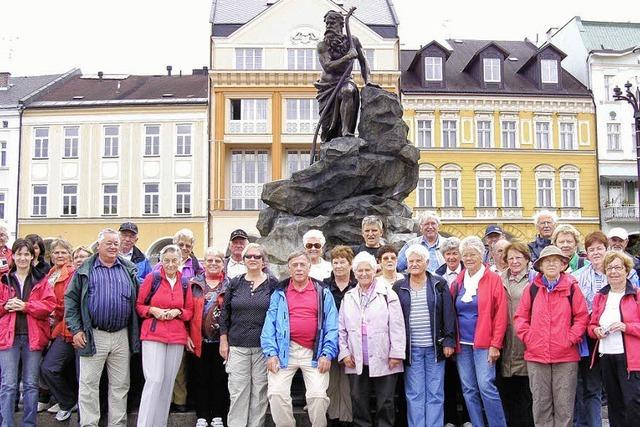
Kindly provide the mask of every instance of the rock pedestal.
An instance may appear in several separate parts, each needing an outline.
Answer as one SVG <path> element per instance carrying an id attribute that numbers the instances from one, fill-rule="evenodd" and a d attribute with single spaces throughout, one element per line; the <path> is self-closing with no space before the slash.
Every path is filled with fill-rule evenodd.
<path id="1" fill-rule="evenodd" d="M 308 168 L 292 174 L 291 179 L 275 181 L 264 185 L 261 199 L 269 206 L 260 213 L 257 227 L 263 237 L 258 241 L 265 246 L 273 263 L 285 263 L 289 253 L 302 247 L 302 235 L 310 229 L 321 229 L 327 240 L 327 248 L 339 244 L 355 245 L 362 242 L 361 231 L 361 219 L 367 215 L 379 215 L 385 224 L 385 237 L 388 242 L 403 240 L 402 235 L 413 233 L 415 225 L 411 218 L 411 211 L 402 201 L 415 189 L 418 178 L 418 166 L 419 152 L 407 139 L 408 127 L 402 119 L 402 108 L 396 95 L 374 86 L 365 86 L 361 92 L 361 109 L 358 129 L 359 137 L 338 137 L 322 144 L 318 161 Z"/>

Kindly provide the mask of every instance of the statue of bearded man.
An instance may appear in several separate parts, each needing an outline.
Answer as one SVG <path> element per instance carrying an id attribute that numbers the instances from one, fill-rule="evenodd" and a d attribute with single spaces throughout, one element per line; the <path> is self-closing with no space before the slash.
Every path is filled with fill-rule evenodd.
<path id="1" fill-rule="evenodd" d="M 323 40 L 318 43 L 317 48 L 319 59 L 323 72 L 320 78 L 314 85 L 318 91 L 317 97 L 321 117 L 324 109 L 329 109 L 324 116 L 321 123 L 321 140 L 325 142 L 340 136 L 353 136 L 355 132 L 360 101 L 358 88 L 350 75 L 343 81 L 334 100 L 330 103 L 331 95 L 338 85 L 342 76 L 351 65 L 353 59 L 357 59 L 360 65 L 361 74 L 365 84 L 369 84 L 370 72 L 360 41 L 356 37 L 352 37 L 353 42 L 351 50 L 348 37 L 343 33 L 344 21 L 342 14 L 336 11 L 330 11 L 325 14 L 324 19 L 326 29 Z"/>

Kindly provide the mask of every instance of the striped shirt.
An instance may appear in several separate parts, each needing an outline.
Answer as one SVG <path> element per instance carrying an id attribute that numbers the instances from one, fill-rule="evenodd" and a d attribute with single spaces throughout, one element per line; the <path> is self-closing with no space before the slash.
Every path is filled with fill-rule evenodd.
<path id="1" fill-rule="evenodd" d="M 411 302 L 409 322 L 410 322 L 411 340 L 411 345 L 419 347 L 429 347 L 433 346 L 433 342 L 431 330 L 429 311 L 427 300 L 426 285 L 419 290 L 411 289 Z"/>
<path id="2" fill-rule="evenodd" d="M 118 258 L 111 268 L 104 265 L 97 256 L 89 276 L 88 299 L 89 312 L 92 320 L 92 327 L 109 332 L 115 332 L 127 327 L 132 311 L 132 295 L 131 280 L 125 268 Z"/>

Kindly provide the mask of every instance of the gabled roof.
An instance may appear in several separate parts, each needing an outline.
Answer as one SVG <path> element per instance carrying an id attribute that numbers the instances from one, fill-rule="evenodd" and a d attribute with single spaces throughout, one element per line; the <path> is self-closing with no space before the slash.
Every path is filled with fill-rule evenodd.
<path id="1" fill-rule="evenodd" d="M 486 45 L 481 48 L 469 59 L 467 63 L 463 68 L 463 70 L 467 70 L 477 59 L 480 54 L 485 50 L 490 47 L 494 47 L 502 53 L 503 53 L 506 59 L 511 53 L 505 49 L 494 41 L 489 41 Z"/>
<path id="2" fill-rule="evenodd" d="M 576 19 L 581 36 L 587 51 L 622 51 L 634 47 L 640 46 L 640 23 L 624 22 L 585 21 L 576 16 Z"/>
<path id="3" fill-rule="evenodd" d="M 419 60 L 421 54 L 425 50 L 432 46 L 435 46 L 445 53 L 445 58 L 449 58 L 451 54 L 451 50 L 442 44 L 435 40 L 433 40 L 415 52 L 413 59 L 409 65 L 408 69 L 412 69 Z"/>
<path id="4" fill-rule="evenodd" d="M 210 16 L 210 22 L 213 26 L 213 36 L 227 37 L 241 27 L 261 14 L 280 0 L 212 0 L 212 4 Z M 339 1 L 331 0 L 346 11 L 353 6 L 357 7 L 354 16 L 359 20 L 383 37 L 397 37 L 397 27 L 399 23 L 393 4 L 391 0 L 349 0 Z"/>
<path id="5" fill-rule="evenodd" d="M 545 50 L 550 49 L 554 50 L 563 60 L 568 55 L 551 43 L 546 43 L 538 49 L 535 55 L 531 56 L 531 58 L 522 65 L 518 71 L 520 72 L 524 71 L 528 67 L 529 67 L 531 63 L 535 62 L 537 56 Z"/>
<path id="6" fill-rule="evenodd" d="M 35 76 L 9 76 L 9 88 L 5 90 L 0 90 L 0 107 L 5 108 L 16 108 L 20 102 L 26 102 L 40 91 L 62 78 L 69 73 L 59 74 Z M 72 70 L 71 73 L 77 70 Z"/>

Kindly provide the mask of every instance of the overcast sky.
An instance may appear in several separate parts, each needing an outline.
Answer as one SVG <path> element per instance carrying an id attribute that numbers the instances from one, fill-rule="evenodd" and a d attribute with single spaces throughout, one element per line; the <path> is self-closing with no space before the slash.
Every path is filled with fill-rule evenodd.
<path id="1" fill-rule="evenodd" d="M 186 73 L 209 64 L 209 16 L 211 0 L 159 1 L 155 0 L 3 0 L 0 22 L 0 71 L 9 71 L 14 75 L 28 75 L 60 73 L 79 66 L 84 73 L 94 73 L 100 70 L 106 73 L 148 74 L 163 74 L 167 65 L 171 64 L 175 72 L 182 70 Z M 537 34 L 543 40 L 548 27 L 561 26 L 577 14 L 586 20 L 628 21 L 640 22 L 640 8 L 638 0 L 541 0 L 526 2 L 499 0 L 450 0 L 438 1 L 416 0 L 394 0 L 400 23 L 400 34 L 403 47 L 414 48 L 433 39 L 450 38 L 468 38 L 506 40 L 523 40 L 526 36 L 535 42 Z"/>

